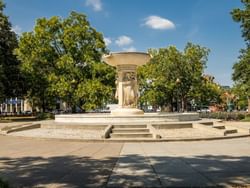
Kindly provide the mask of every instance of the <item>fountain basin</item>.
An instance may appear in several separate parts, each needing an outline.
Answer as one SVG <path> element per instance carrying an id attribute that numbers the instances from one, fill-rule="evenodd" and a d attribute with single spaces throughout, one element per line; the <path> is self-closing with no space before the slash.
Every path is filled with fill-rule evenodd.
<path id="1" fill-rule="evenodd" d="M 103 60 L 108 64 L 112 66 L 127 65 L 133 65 L 140 66 L 145 64 L 150 61 L 151 57 L 148 53 L 140 52 L 116 52 L 118 53 L 113 53 L 106 55 L 103 56 Z"/>
<path id="2" fill-rule="evenodd" d="M 55 122 L 68 123 L 73 123 L 94 124 L 119 124 L 124 123 L 128 124 L 139 123 L 147 124 L 150 123 L 165 122 L 169 122 L 190 121 L 195 121 L 199 120 L 199 114 L 197 113 L 148 113 L 133 115 L 117 115 L 97 113 L 90 114 L 86 113 L 88 114 L 64 114 L 56 115 L 55 118 Z"/>

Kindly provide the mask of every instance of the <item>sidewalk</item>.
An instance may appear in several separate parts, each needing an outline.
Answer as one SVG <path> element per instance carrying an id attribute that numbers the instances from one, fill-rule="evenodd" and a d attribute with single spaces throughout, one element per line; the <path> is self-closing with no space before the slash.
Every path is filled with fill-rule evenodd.
<path id="1" fill-rule="evenodd" d="M 85 143 L 51 140 L 41 140 L 35 139 L 0 136 L 0 177 L 6 180 L 15 187 L 21 186 L 28 187 L 132 187 L 164 187 L 169 186 L 174 187 L 187 186 L 215 186 L 250 185 L 250 139 L 246 138 L 227 140 L 211 141 L 159 143 Z"/>

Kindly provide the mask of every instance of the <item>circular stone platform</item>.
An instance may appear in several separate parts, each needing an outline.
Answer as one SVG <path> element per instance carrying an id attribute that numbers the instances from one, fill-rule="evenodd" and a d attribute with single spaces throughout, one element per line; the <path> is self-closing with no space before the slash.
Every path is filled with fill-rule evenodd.
<path id="1" fill-rule="evenodd" d="M 134 115 L 121 115 L 123 116 L 108 114 L 86 113 L 88 114 L 65 114 L 55 115 L 55 122 L 70 123 L 82 123 L 87 124 L 85 123 L 98 124 L 106 124 L 127 123 L 149 123 L 153 122 L 155 123 L 160 122 L 191 121 L 195 121 L 199 120 L 199 114 L 197 113 L 149 113 Z"/>

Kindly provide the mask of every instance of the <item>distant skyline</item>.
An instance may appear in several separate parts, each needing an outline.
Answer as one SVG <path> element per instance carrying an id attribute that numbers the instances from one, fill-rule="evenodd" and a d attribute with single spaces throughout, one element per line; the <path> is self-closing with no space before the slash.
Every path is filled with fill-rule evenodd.
<path id="1" fill-rule="evenodd" d="M 233 83 L 231 79 L 232 69 L 233 64 L 237 61 L 240 49 L 246 47 L 241 35 L 240 25 L 232 20 L 230 13 L 231 9 L 243 7 L 240 0 L 143 0 L 43 0 L 3 0 L 6 5 L 5 13 L 9 18 L 13 26 L 13 30 L 19 34 L 26 31 L 32 31 L 37 18 L 54 16 L 67 17 L 72 10 L 86 14 L 91 25 L 103 34 L 107 46 L 110 51 L 146 51 L 150 48 L 156 48 L 167 47 L 171 45 L 176 46 L 179 50 L 183 50 L 188 41 L 209 48 L 211 51 L 208 59 L 207 68 L 204 73 L 213 75 L 219 84 L 232 86 Z"/>

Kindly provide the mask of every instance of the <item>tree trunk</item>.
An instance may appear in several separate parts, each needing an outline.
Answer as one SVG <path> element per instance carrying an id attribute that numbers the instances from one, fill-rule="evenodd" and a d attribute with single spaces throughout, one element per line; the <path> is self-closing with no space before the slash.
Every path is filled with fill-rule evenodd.
<path id="1" fill-rule="evenodd" d="M 248 97 L 248 112 L 250 115 L 250 97 Z"/>
<path id="2" fill-rule="evenodd" d="M 170 104 L 167 105 L 162 107 L 161 111 L 166 112 L 172 112 L 172 105 Z"/>
<path id="3" fill-rule="evenodd" d="M 185 98 L 183 96 L 181 99 L 181 112 L 184 112 L 185 108 Z"/>

